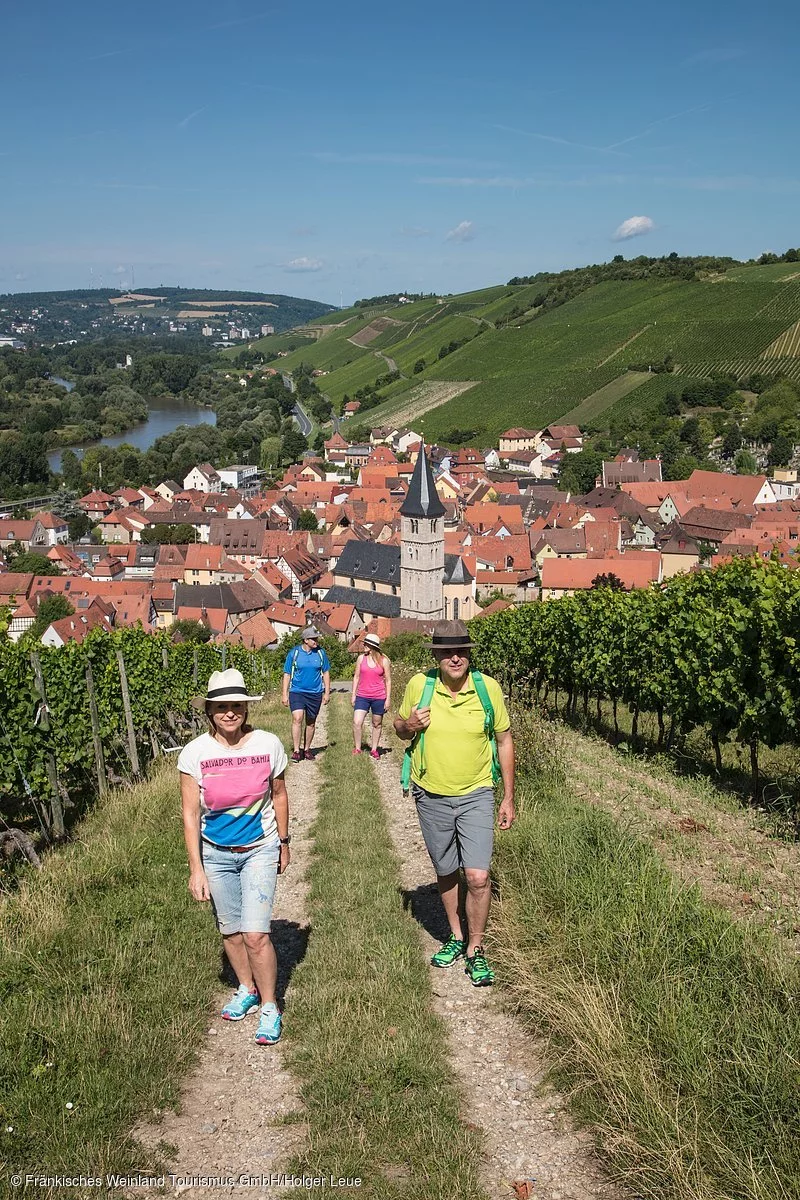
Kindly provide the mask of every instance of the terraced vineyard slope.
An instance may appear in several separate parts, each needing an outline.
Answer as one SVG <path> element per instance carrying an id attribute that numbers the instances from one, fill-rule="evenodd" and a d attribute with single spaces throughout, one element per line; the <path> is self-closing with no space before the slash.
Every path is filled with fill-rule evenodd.
<path id="1" fill-rule="evenodd" d="M 370 392 L 377 380 L 387 375 L 387 358 L 395 363 L 400 377 L 380 387 L 377 403 L 369 396 L 354 424 L 418 419 L 424 414 L 426 435 L 444 438 L 454 428 L 473 431 L 472 442 L 489 442 L 510 425 L 540 426 L 566 417 L 602 429 L 615 417 L 657 404 L 665 392 L 661 376 L 642 377 L 671 358 L 675 368 L 668 387 L 679 390 L 689 381 L 723 372 L 743 378 L 757 373 L 800 380 L 800 271 L 797 264 L 781 263 L 762 266 L 741 266 L 699 281 L 679 278 L 611 279 L 592 286 L 559 307 L 545 305 L 540 284 L 520 284 L 407 304 L 348 309 L 322 319 L 281 363 L 286 371 L 306 362 L 324 373 L 318 384 L 335 404 Z M 277 351 L 279 338 L 265 338 L 251 344 L 253 351 Z"/>

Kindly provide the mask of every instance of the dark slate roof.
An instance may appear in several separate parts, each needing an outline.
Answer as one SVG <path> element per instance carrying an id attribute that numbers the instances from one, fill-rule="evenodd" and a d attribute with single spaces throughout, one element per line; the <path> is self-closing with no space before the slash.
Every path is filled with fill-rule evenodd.
<path id="1" fill-rule="evenodd" d="M 418 456 L 407 495 L 399 511 L 402 516 L 431 518 L 444 516 L 445 508 L 436 491 L 430 465 L 423 445 Z"/>
<path id="2" fill-rule="evenodd" d="M 473 577 L 461 556 L 453 554 L 445 554 L 445 567 L 443 575 L 443 582 L 447 584 L 456 584 L 469 583 Z"/>
<path id="3" fill-rule="evenodd" d="M 359 589 L 336 585 L 328 590 L 324 598 L 325 602 L 353 605 L 360 614 L 364 613 L 376 616 L 399 617 L 400 613 L 400 597 Z"/>
<path id="4" fill-rule="evenodd" d="M 150 545 L 143 543 L 138 543 L 136 548 L 135 557 L 136 566 L 144 567 L 153 566 L 159 561 L 161 547 L 157 545 Z"/>
<path id="5" fill-rule="evenodd" d="M 358 579 L 399 585 L 401 570 L 400 566 L 401 556 L 400 547 L 363 541 L 349 540 L 344 546 L 333 570 L 336 576 L 342 575 Z"/>
<path id="6" fill-rule="evenodd" d="M 175 610 L 183 606 L 224 609 L 234 613 L 254 611 L 267 608 L 271 602 L 267 594 L 257 583 L 246 581 L 239 584 L 215 584 L 205 585 L 175 584 Z"/>

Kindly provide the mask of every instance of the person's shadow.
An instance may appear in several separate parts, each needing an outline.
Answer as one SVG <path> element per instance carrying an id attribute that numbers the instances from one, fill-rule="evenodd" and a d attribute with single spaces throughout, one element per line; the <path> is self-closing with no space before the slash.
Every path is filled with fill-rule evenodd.
<path id="1" fill-rule="evenodd" d="M 435 939 L 442 942 L 446 941 L 450 933 L 449 927 L 436 884 L 418 885 L 412 890 L 402 888 L 398 889 L 403 905 L 404 910 L 409 911 L 414 919 Z"/>
<path id="2" fill-rule="evenodd" d="M 301 926 L 295 921 L 277 919 L 272 922 L 270 931 L 278 962 L 277 999 L 281 1008 L 293 973 L 305 956 L 311 932 L 308 925 Z M 238 985 L 238 980 L 223 950 L 221 956 L 219 977 L 221 982 L 234 988 Z"/>
<path id="3" fill-rule="evenodd" d="M 409 911 L 414 919 L 435 939 L 442 942 L 446 941 L 451 931 L 438 892 L 438 886 L 434 883 L 416 886 L 413 890 L 398 888 L 405 911 Z M 466 891 L 466 884 L 462 874 L 460 883 L 459 906 L 462 922 L 464 918 Z M 493 878 L 491 883 L 492 895 L 495 900 L 499 894 L 496 882 Z"/>

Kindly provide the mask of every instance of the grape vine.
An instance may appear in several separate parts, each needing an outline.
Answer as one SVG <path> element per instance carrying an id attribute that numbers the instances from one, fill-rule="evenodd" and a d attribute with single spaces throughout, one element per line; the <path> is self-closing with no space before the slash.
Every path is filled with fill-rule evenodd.
<path id="1" fill-rule="evenodd" d="M 709 731 L 721 767 L 721 743 L 734 740 L 749 749 L 754 795 L 758 787 L 758 748 L 795 741 L 800 721 L 800 572 L 773 561 L 739 557 L 713 570 L 677 575 L 659 587 L 628 592 L 599 588 L 553 601 L 524 605 L 471 623 L 478 665 L 522 697 L 534 690 L 538 695 L 564 697 L 567 714 L 588 713 L 593 702 L 611 701 L 615 725 L 620 702 L 629 705 L 635 736 L 642 712 L 657 715 L 660 745 L 701 726 Z"/>
<path id="2" fill-rule="evenodd" d="M 47 763 L 55 764 L 55 779 L 63 800 L 79 809 L 95 795 L 97 784 L 86 676 L 87 664 L 91 667 L 102 742 L 111 780 L 130 774 L 118 652 L 122 651 L 129 692 L 135 737 L 142 761 L 147 762 L 164 738 L 182 742 L 188 735 L 192 697 L 203 692 L 210 673 L 223 667 L 223 648 L 207 644 L 173 643 L 166 633 L 149 634 L 140 629 L 124 629 L 114 633 L 92 632 L 81 645 L 70 643 L 59 649 L 39 648 L 38 655 L 48 710 L 44 713 L 31 653 L 10 642 L 0 643 L 0 695 L 4 696 L 0 718 L 0 827 L 35 824 L 47 838 L 51 830 L 51 799 L 55 783 Z M 224 646 L 224 665 L 238 668 L 255 695 L 277 687 L 285 657 L 280 652 L 250 651 L 239 645 Z"/>

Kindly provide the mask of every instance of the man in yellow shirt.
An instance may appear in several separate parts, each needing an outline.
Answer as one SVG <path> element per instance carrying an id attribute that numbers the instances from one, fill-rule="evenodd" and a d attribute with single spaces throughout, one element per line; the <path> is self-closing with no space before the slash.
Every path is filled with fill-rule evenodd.
<path id="1" fill-rule="evenodd" d="M 491 985 L 495 975 L 487 964 L 482 943 L 490 906 L 490 866 L 493 847 L 494 799 L 492 780 L 492 747 L 485 728 L 486 714 L 470 670 L 470 650 L 474 648 L 465 625 L 459 621 L 437 622 L 430 645 L 439 669 L 429 704 L 420 708 L 427 677 L 420 672 L 409 681 L 394 726 L 399 738 L 413 742 L 411 765 L 411 788 L 417 807 L 422 833 L 436 873 L 439 891 L 452 934 L 432 959 L 434 966 L 449 967 L 465 955 L 467 973 L 475 986 Z M 514 819 L 514 753 L 509 717 L 499 683 L 484 675 L 483 681 L 494 712 L 494 727 L 503 786 L 503 798 L 496 816 L 499 829 L 509 829 Z M 466 880 L 466 939 L 459 911 L 459 872 L 463 868 Z"/>

